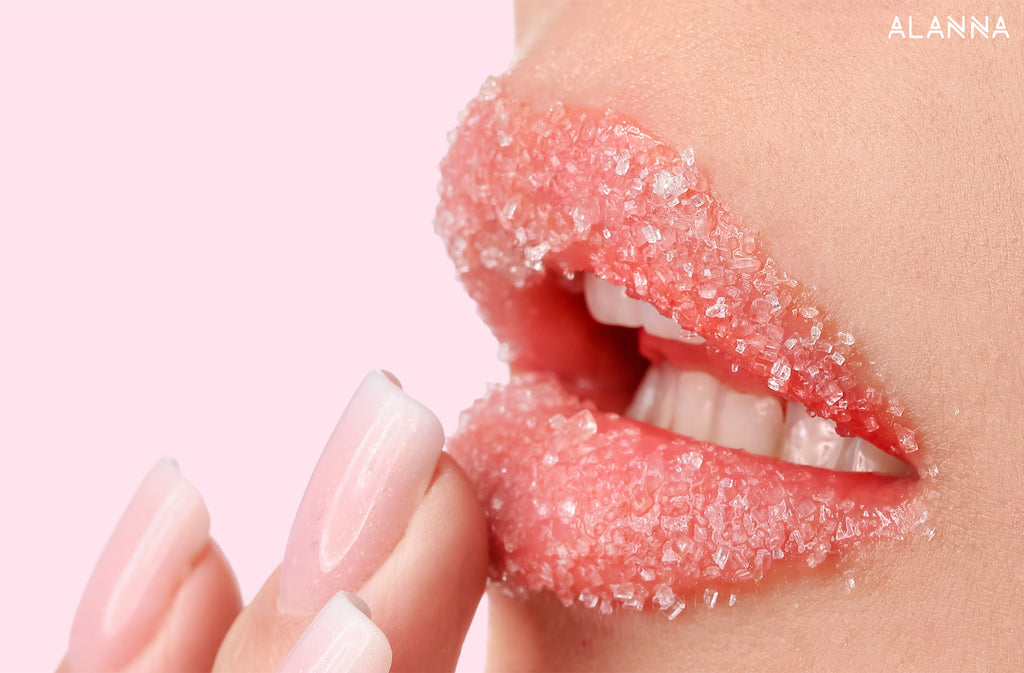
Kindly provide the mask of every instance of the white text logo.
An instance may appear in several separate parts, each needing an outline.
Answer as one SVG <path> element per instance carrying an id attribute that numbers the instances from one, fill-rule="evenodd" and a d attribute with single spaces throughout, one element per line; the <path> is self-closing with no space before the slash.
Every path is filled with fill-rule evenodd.
<path id="1" fill-rule="evenodd" d="M 958 17 L 947 16 L 944 23 L 936 16 L 932 16 L 926 32 L 921 27 L 928 21 L 918 22 L 918 26 L 915 30 L 914 16 L 907 15 L 904 22 L 898 14 L 893 20 L 888 36 L 891 39 L 895 37 L 906 39 L 987 39 L 1001 37 L 1010 38 L 1003 16 L 991 17 L 962 16 Z"/>

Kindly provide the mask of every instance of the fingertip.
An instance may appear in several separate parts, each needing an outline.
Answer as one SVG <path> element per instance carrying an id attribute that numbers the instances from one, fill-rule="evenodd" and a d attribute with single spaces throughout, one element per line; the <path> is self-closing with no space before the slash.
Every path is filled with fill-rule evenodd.
<path id="1" fill-rule="evenodd" d="M 279 669 L 279 673 L 388 673 L 392 660 L 392 650 L 385 635 L 370 619 L 364 611 L 366 607 L 356 595 L 348 592 L 339 592 L 320 611 L 292 649 Z"/>
<path id="2" fill-rule="evenodd" d="M 73 623 L 64 665 L 68 671 L 120 669 L 139 654 L 152 639 L 182 584 L 189 575 L 209 542 L 209 514 L 200 494 L 181 474 L 175 461 L 166 458 L 159 461 L 144 478 L 110 537 L 88 582 Z"/>
<path id="3" fill-rule="evenodd" d="M 338 590 L 358 588 L 375 572 L 401 538 L 433 475 L 444 444 L 444 430 L 432 411 L 402 390 L 391 378 L 378 370 L 369 373 L 354 393 L 330 437 L 313 472 L 292 525 L 281 567 L 278 607 L 282 612 L 312 617 Z"/>

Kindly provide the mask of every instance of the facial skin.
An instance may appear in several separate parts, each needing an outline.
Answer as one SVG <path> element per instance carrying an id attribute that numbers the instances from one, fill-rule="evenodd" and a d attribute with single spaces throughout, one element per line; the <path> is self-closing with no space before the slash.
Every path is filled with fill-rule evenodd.
<path id="1" fill-rule="evenodd" d="M 517 95 L 599 108 L 612 107 L 678 147 L 691 146 L 720 196 L 755 231 L 779 266 L 811 288 L 819 304 L 851 333 L 917 425 L 922 449 L 938 468 L 938 475 L 922 484 L 935 537 L 864 549 L 837 567 L 740 592 L 735 607 L 692 605 L 672 623 L 657 614 L 618 613 L 605 617 L 540 595 L 522 603 L 492 591 L 490 670 L 1012 670 L 1020 667 L 1024 648 L 1024 471 L 1019 439 L 1024 435 L 1024 205 L 1024 57 L 1024 12 L 1019 5 L 931 3 L 917 10 L 845 3 L 797 4 L 784 10 L 752 2 L 534 2 L 517 4 L 518 55 L 510 86 Z M 1011 39 L 888 39 L 893 16 L 911 12 L 921 34 L 933 15 L 1004 16 Z"/>

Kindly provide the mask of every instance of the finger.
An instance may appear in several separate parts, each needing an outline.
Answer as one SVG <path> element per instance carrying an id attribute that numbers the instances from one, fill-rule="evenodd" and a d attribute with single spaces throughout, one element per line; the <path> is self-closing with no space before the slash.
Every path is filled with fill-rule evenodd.
<path id="1" fill-rule="evenodd" d="M 389 638 L 393 652 L 393 671 L 453 671 L 467 632 L 484 590 L 488 564 L 487 531 L 484 516 L 474 491 L 465 474 L 450 456 L 443 454 L 440 459 L 436 478 L 405 536 L 374 576 L 360 589 L 360 595 L 369 605 L 375 621 Z"/>
<path id="2" fill-rule="evenodd" d="M 387 559 L 359 592 L 369 606 L 373 620 L 386 635 L 393 651 L 392 673 L 454 670 L 461 645 L 483 591 L 487 567 L 486 531 L 482 512 L 464 473 L 450 457 L 442 454 L 433 482 L 410 520 L 404 536 Z M 279 609 L 280 569 L 274 572 L 232 627 L 215 664 L 215 671 L 275 671 L 310 623 L 311 616 L 286 614 Z"/>
<path id="3" fill-rule="evenodd" d="M 144 479 L 109 540 L 91 576 L 74 620 L 68 649 L 60 671 L 210 670 L 217 646 L 241 607 L 237 585 L 226 560 L 209 536 L 209 515 L 199 493 L 182 476 L 173 460 L 161 460 Z"/>
<path id="4" fill-rule="evenodd" d="M 363 603 L 353 594 L 341 592 L 334 596 L 316 617 L 282 664 L 279 673 L 388 673 L 392 658 L 387 638 L 369 618 L 368 610 L 364 604 L 357 607 L 355 603 Z"/>
<path id="5" fill-rule="evenodd" d="M 439 661 L 453 664 L 483 588 L 486 565 L 486 536 L 482 512 L 463 473 L 446 455 L 439 460 L 444 436 L 434 414 L 404 393 L 392 378 L 376 371 L 367 376 L 343 414 L 322 455 L 299 508 L 281 568 L 275 572 L 233 626 L 216 661 L 215 670 L 274 671 L 308 625 L 314 613 L 339 591 L 366 588 L 373 597 L 370 603 L 374 621 L 384 629 L 395 653 L 392 671 L 429 670 Z M 445 582 L 444 591 L 436 591 L 437 582 Z"/>

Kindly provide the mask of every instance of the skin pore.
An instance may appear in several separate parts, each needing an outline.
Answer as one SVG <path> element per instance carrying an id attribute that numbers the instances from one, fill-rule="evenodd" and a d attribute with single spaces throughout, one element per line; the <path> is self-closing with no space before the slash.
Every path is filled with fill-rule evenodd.
<path id="1" fill-rule="evenodd" d="M 919 8 L 801 3 L 783 10 L 755 2 L 533 2 L 517 4 L 518 56 L 509 85 L 520 96 L 619 111 L 678 147 L 690 146 L 722 199 L 741 215 L 782 268 L 812 289 L 820 305 L 851 332 L 918 427 L 920 442 L 939 472 L 923 486 L 935 537 L 862 549 L 838 566 L 739 591 L 735 606 L 692 606 L 672 623 L 658 614 L 599 614 L 537 595 L 524 603 L 491 591 L 491 640 L 488 665 L 490 670 L 1010 670 L 1020 665 L 1024 559 L 1024 475 L 1019 446 L 1024 430 L 1024 356 L 1020 334 L 1024 326 L 1024 173 L 1019 148 L 1024 147 L 1024 33 L 1024 14 L 1017 3 L 961 5 L 939 1 Z M 1011 39 L 889 39 L 895 14 L 914 17 L 915 32 L 924 32 L 932 16 L 1004 16 Z"/>

